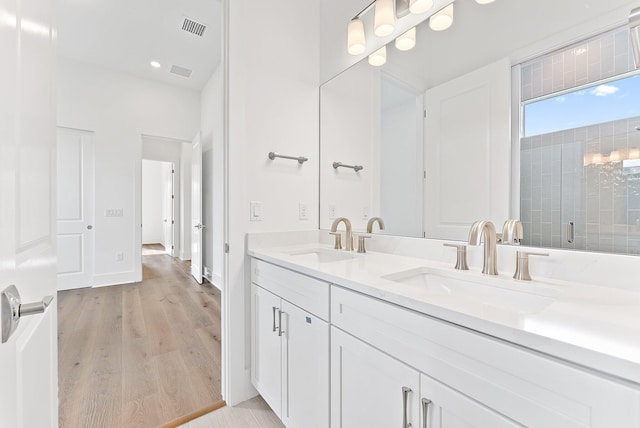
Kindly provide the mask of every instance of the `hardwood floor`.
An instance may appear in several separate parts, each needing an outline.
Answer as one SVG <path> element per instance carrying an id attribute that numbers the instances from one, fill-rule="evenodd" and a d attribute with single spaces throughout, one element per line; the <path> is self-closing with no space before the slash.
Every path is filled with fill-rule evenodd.
<path id="1" fill-rule="evenodd" d="M 60 400 L 59 419 L 60 427 L 156 427 L 221 400 L 220 292 L 209 284 L 199 285 L 190 277 L 188 264 L 165 255 L 144 255 L 143 260 L 143 279 L 140 283 L 58 292 L 59 396 Z"/>
<path id="2" fill-rule="evenodd" d="M 181 426 L 181 428 L 284 428 L 283 424 L 272 411 L 260 396 L 259 396 L 233 407 L 223 407 Z"/>

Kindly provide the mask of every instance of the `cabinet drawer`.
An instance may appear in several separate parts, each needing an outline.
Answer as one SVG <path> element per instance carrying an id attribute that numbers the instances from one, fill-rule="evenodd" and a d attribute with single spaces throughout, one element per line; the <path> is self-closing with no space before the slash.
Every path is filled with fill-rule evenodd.
<path id="1" fill-rule="evenodd" d="M 330 284 L 289 270 L 254 258 L 251 259 L 251 278 L 252 282 L 326 321 L 329 321 L 329 296 Z"/>
<path id="2" fill-rule="evenodd" d="M 428 375 L 518 422 L 528 427 L 640 427 L 640 391 L 636 389 L 527 350 L 467 329 L 373 298 L 356 293 L 337 286 L 331 286 L 331 323 Z"/>

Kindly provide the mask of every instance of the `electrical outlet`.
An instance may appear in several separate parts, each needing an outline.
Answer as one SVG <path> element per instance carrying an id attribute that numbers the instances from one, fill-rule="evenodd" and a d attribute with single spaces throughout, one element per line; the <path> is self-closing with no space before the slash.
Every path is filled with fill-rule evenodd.
<path id="1" fill-rule="evenodd" d="M 308 220 L 308 205 L 305 203 L 299 203 L 299 220 Z"/>
<path id="2" fill-rule="evenodd" d="M 117 252 L 115 258 L 118 262 L 124 261 L 124 253 L 122 252 Z"/>
<path id="3" fill-rule="evenodd" d="M 368 220 L 369 218 L 369 207 L 366 207 L 366 206 L 362 208 L 362 219 L 364 220 Z"/>
<path id="4" fill-rule="evenodd" d="M 329 219 L 333 220 L 336 219 L 336 206 L 332 204 L 330 205 L 329 206 Z"/>
<path id="5" fill-rule="evenodd" d="M 251 201 L 250 204 L 250 221 L 262 221 L 262 202 L 256 201 Z"/>

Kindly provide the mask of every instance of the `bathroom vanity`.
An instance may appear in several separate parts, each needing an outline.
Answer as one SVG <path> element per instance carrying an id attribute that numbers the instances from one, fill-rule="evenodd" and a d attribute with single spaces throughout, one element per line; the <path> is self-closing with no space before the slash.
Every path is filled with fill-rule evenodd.
<path id="1" fill-rule="evenodd" d="M 253 384 L 288 427 L 519 427 L 640 427 L 640 339 L 637 321 L 640 310 L 640 295 L 630 291 L 548 280 L 516 281 L 508 273 L 495 276 L 482 275 L 476 267 L 469 271 L 456 271 L 450 263 L 378 252 L 363 254 L 338 250 L 320 242 L 279 247 L 251 248 L 251 364 Z"/>

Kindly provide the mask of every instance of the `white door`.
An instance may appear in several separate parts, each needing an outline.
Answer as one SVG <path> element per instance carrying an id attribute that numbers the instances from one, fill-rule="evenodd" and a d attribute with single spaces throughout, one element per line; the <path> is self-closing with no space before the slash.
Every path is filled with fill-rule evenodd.
<path id="1" fill-rule="evenodd" d="M 202 284 L 203 278 L 202 247 L 202 229 L 205 227 L 202 222 L 202 150 L 199 133 L 192 143 L 192 160 L 191 213 L 192 219 L 191 223 L 192 239 L 191 243 L 192 247 L 191 254 L 191 273 L 198 283 Z"/>
<path id="2" fill-rule="evenodd" d="M 491 220 L 498 228 L 509 218 L 510 200 L 510 102 L 511 76 L 509 59 L 504 59 L 426 91 L 425 150 L 426 180 L 425 185 L 425 230 L 427 238 L 466 240 L 472 223 L 477 220 Z"/>
<path id="3" fill-rule="evenodd" d="M 281 419 L 288 428 L 329 428 L 329 324 L 288 302 L 283 300 L 281 304 L 283 339 L 281 344 L 282 348 L 282 410 Z"/>
<path id="4" fill-rule="evenodd" d="M 57 256 L 58 290 L 64 290 L 93 286 L 94 245 L 94 233 L 93 229 L 94 221 L 94 149 L 92 137 L 93 133 L 65 128 L 58 128 L 57 133 L 56 155 L 57 177 Z"/>
<path id="5" fill-rule="evenodd" d="M 14 283 L 24 303 L 42 302 L 46 295 L 54 299 L 44 312 L 22 317 L 17 328 L 5 343 L 0 343 L 0 426 L 15 428 L 48 427 L 57 426 L 58 413 L 57 390 L 57 342 L 55 218 L 55 90 L 53 74 L 55 65 L 54 2 L 47 0 L 3 0 L 0 7 L 0 51 L 3 57 L 0 72 L 0 180 L 0 293 Z M 0 305 L 2 327 L 8 326 L 4 319 L 10 312 Z"/>
<path id="6" fill-rule="evenodd" d="M 426 426 L 434 428 L 513 428 L 525 426 L 508 419 L 464 395 L 425 375 L 421 375 L 422 417 L 427 419 L 421 426 Z"/>
<path id="7" fill-rule="evenodd" d="M 418 427 L 419 419 L 420 376 L 418 372 L 374 348 L 334 327 L 331 327 L 331 428 L 367 427 L 372 428 L 383 428 L 409 426 Z M 406 414 L 406 423 L 402 425 Z"/>
<path id="8" fill-rule="evenodd" d="M 280 316 L 280 298 L 273 294 L 254 284 L 251 285 L 251 382 L 279 418 L 281 416 L 282 404 L 281 353 Z"/>
<path id="9" fill-rule="evenodd" d="M 163 237 L 165 250 L 170 256 L 174 256 L 174 174 L 174 168 L 172 163 L 162 162 L 162 173 L 163 205 Z"/>

